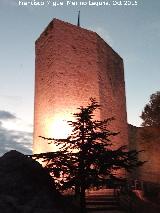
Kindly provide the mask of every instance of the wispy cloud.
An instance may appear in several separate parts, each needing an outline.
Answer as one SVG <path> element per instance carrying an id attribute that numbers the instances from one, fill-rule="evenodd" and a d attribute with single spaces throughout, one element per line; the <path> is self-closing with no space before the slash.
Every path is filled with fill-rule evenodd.
<path id="1" fill-rule="evenodd" d="M 31 154 L 32 152 L 32 133 L 28 133 L 28 132 L 8 130 L 1 125 L 0 126 L 0 155 L 1 155 L 9 151 L 10 150 L 16 150 L 22 153 L 27 154 Z"/>
<path id="2" fill-rule="evenodd" d="M 0 110 L 0 155 L 4 154 L 5 153 L 10 150 L 16 150 L 25 154 L 31 154 L 32 152 L 32 132 L 24 131 L 9 129 L 4 125 L 6 121 L 7 122 L 12 122 L 16 123 L 17 120 L 20 120 L 12 113 L 4 110 Z"/>
<path id="3" fill-rule="evenodd" d="M 16 119 L 16 116 L 13 114 L 7 111 L 1 110 L 0 111 L 0 120 L 7 120 L 12 119 Z"/>

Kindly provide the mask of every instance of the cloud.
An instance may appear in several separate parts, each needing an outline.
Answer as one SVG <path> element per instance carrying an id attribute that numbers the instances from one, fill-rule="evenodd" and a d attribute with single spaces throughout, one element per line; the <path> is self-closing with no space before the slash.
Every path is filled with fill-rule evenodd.
<path id="1" fill-rule="evenodd" d="M 32 152 L 32 133 L 23 131 L 8 130 L 2 126 L 2 123 L 0 123 L 0 155 L 1 155 L 11 150 L 16 150 L 22 153 L 27 154 L 31 154 Z"/>
<path id="2" fill-rule="evenodd" d="M 11 150 L 16 150 L 22 153 L 27 154 L 32 154 L 32 132 L 22 131 L 10 129 L 4 126 L 5 122 L 9 122 L 11 121 L 15 123 L 16 125 L 17 120 L 19 120 L 15 115 L 9 112 L 4 110 L 0 110 L 0 155 L 1 155 Z"/>
<path id="3" fill-rule="evenodd" d="M 16 116 L 13 114 L 7 111 L 1 110 L 0 111 L 0 120 L 7 120 L 12 119 L 16 119 Z"/>

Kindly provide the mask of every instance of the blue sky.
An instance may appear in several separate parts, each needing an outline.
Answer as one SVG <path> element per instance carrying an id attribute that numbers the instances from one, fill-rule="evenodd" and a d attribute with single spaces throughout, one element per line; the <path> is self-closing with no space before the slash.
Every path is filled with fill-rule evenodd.
<path id="1" fill-rule="evenodd" d="M 32 143 L 33 118 L 34 96 L 34 63 L 35 59 L 34 44 L 39 35 L 53 18 L 57 18 L 69 22 L 73 24 L 77 24 L 77 18 L 78 10 L 81 9 L 81 27 L 87 28 L 97 32 L 114 50 L 120 54 L 124 61 L 126 90 L 127 110 L 128 122 L 134 125 L 140 126 L 141 120 L 139 117 L 145 105 L 149 100 L 150 95 L 160 89 L 160 0 L 137 0 L 137 6 L 115 6 L 111 5 L 116 1 L 109 0 L 111 6 L 66 6 L 66 0 L 62 0 L 65 6 L 59 7 L 54 7 L 50 5 L 46 6 L 20 6 L 18 0 L 0 0 L 0 24 L 1 28 L 0 45 L 0 110 L 0 128 L 1 134 L 0 139 L 3 134 L 11 136 L 18 134 L 19 139 L 10 137 L 11 144 L 8 147 L 15 148 L 19 147 L 19 151 L 30 152 Z M 0 152 L 3 153 L 8 149 L 5 140 L 9 140 L 4 137 L 0 142 L 4 144 L 4 149 Z M 23 147 L 22 139 L 22 132 L 26 137 Z M 13 117 L 9 116 L 4 118 L 3 113 L 10 113 Z M 48 1 L 38 1 L 46 3 Z M 27 2 L 23 0 L 20 2 Z M 59 2 L 59 0 L 53 2 Z"/>

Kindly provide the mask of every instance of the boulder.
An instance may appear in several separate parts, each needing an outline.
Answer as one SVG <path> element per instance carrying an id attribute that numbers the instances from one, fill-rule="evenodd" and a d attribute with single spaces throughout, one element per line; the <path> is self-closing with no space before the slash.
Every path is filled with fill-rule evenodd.
<path id="1" fill-rule="evenodd" d="M 61 194 L 55 189 L 54 181 L 44 168 L 41 165 L 41 164 L 27 156 L 24 155 L 14 150 L 13 150 L 3 155 L 0 159 L 0 211 L 4 213 L 59 213 L 70 212 L 70 210 L 67 210 L 65 201 Z"/>

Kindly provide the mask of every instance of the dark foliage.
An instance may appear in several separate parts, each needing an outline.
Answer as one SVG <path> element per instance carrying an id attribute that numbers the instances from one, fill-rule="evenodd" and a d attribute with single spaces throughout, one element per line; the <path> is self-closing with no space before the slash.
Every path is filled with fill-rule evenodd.
<path id="1" fill-rule="evenodd" d="M 51 138 L 47 138 L 41 137 L 51 142 L 53 142 L 59 146 L 60 145 L 60 150 L 56 152 L 44 153 L 33 156 L 37 158 L 42 158 L 45 163 L 46 163 L 46 167 L 50 172 L 56 181 L 57 187 L 62 190 L 73 188 L 80 193 L 81 203 L 82 209 L 85 209 L 85 190 L 91 187 L 97 187 L 105 185 L 110 181 L 115 180 L 119 180 L 124 177 L 117 175 L 117 170 L 119 175 L 119 171 L 123 169 L 129 171 L 142 164 L 142 162 L 137 161 L 137 156 L 138 152 L 134 150 L 132 151 L 128 151 L 126 146 L 122 146 L 117 149 L 113 150 L 112 147 L 111 137 L 115 137 L 119 132 L 113 132 L 108 129 L 108 125 L 115 119 L 113 118 L 109 118 L 105 120 L 101 121 L 95 120 L 93 119 L 95 111 L 101 107 L 95 100 L 96 99 L 91 99 L 91 103 L 86 107 L 80 107 L 79 112 L 74 114 L 75 118 L 75 121 L 67 121 L 73 128 L 72 134 L 65 140 L 58 140 Z"/>
<path id="2" fill-rule="evenodd" d="M 145 105 L 147 106 L 145 106 L 143 111 L 142 112 L 141 116 L 140 116 L 143 121 L 142 126 L 147 126 L 160 127 L 160 91 L 157 91 L 157 92 L 153 94 L 150 96 L 150 100 L 148 104 Z"/>

